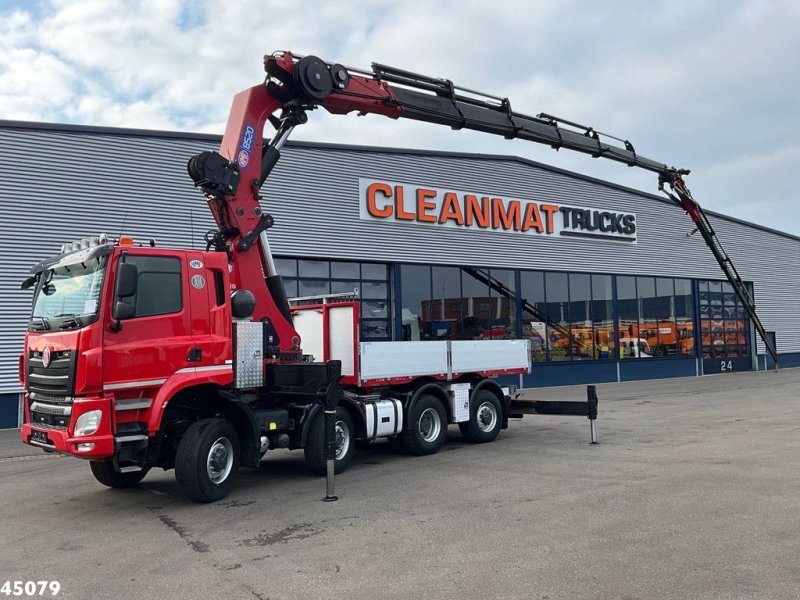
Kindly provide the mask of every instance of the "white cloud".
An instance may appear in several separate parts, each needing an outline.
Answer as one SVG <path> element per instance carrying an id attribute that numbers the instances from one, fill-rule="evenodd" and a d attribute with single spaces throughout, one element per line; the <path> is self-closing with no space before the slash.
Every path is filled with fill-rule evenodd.
<path id="1" fill-rule="evenodd" d="M 459 84 L 510 98 L 515 110 L 533 114 L 545 111 L 630 139 L 645 156 L 694 169 L 688 183 L 706 207 L 800 234 L 800 220 L 787 220 L 785 208 L 797 199 L 791 178 L 800 138 L 796 57 L 800 52 L 800 3 L 789 0 L 688 3 L 662 1 L 639 5 L 617 0 L 602 3 L 527 1 L 488 3 L 476 0 L 433 2 L 414 0 L 397 3 L 356 0 L 335 3 L 311 0 L 296 5 L 272 0 L 142 0 L 54 0 L 36 9 L 0 12 L 0 118 L 214 132 L 222 132 L 233 93 L 261 81 L 261 55 L 276 49 L 289 49 L 363 68 L 376 61 L 453 80 Z M 295 137 L 321 141 L 514 154 L 655 192 L 655 176 L 562 151 L 416 123 L 396 123 L 376 117 L 333 117 L 317 112 Z M 760 209 L 754 209 L 750 200 L 757 196 Z"/>

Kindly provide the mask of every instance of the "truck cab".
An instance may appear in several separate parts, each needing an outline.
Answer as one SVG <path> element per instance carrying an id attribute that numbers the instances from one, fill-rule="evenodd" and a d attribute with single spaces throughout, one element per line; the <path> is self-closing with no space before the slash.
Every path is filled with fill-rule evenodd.
<path id="1" fill-rule="evenodd" d="M 224 255 L 186 250 L 172 250 L 136 245 L 124 236 L 119 243 L 93 240 L 36 264 L 24 285 L 33 288 L 32 310 L 20 365 L 20 377 L 25 390 L 25 422 L 22 427 L 23 442 L 98 461 L 119 455 L 127 444 L 133 448 L 159 430 L 159 400 L 168 384 L 216 366 L 221 384 L 231 379 L 231 314 L 227 265 Z"/>

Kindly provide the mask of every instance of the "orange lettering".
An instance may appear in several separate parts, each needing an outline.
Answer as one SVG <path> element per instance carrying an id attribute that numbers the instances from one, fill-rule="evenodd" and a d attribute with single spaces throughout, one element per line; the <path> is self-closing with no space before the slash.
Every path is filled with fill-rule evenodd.
<path id="1" fill-rule="evenodd" d="M 433 210 L 437 207 L 435 203 L 427 201 L 429 199 L 436 198 L 436 191 L 419 187 L 417 190 L 417 220 L 423 222 L 428 222 L 435 223 L 437 219 L 435 215 L 428 214 L 427 211 Z"/>
<path id="2" fill-rule="evenodd" d="M 475 195 L 465 195 L 466 209 L 466 225 L 471 227 L 474 218 L 476 224 L 482 228 L 488 228 L 490 221 L 490 209 L 487 197 L 481 197 L 480 205 Z"/>
<path id="3" fill-rule="evenodd" d="M 464 221 L 457 194 L 450 192 L 446 192 L 439 218 L 439 223 L 445 223 L 447 220 L 452 219 L 459 225 L 464 225 Z"/>
<path id="4" fill-rule="evenodd" d="M 522 230 L 525 232 L 534 227 L 539 233 L 543 232 L 544 228 L 541 222 L 541 219 L 537 204 L 533 202 L 529 202 L 527 205 Z"/>
<path id="5" fill-rule="evenodd" d="M 409 213 L 405 211 L 403 206 L 404 196 L 404 188 L 401 186 L 395 186 L 395 210 L 396 218 L 400 220 L 407 220 L 412 221 L 416 219 L 414 213 Z"/>
<path id="6" fill-rule="evenodd" d="M 542 204 L 540 207 L 542 211 L 546 213 L 546 232 L 551 235 L 554 231 L 554 226 L 553 222 L 554 216 L 559 210 L 559 206 L 547 204 Z"/>
<path id="7" fill-rule="evenodd" d="M 509 201 L 507 207 L 501 198 L 492 198 L 493 210 L 493 228 L 498 229 L 501 227 L 506 230 L 514 229 L 519 230 L 521 218 L 520 207 L 520 202 L 516 200 Z"/>
<path id="8" fill-rule="evenodd" d="M 377 218 L 386 218 L 391 216 L 393 211 L 391 204 L 387 204 L 382 208 L 378 209 L 376 202 L 376 193 L 380 192 L 385 198 L 392 198 L 392 190 L 389 185 L 381 183 L 371 183 L 367 189 L 367 209 L 370 215 Z"/>

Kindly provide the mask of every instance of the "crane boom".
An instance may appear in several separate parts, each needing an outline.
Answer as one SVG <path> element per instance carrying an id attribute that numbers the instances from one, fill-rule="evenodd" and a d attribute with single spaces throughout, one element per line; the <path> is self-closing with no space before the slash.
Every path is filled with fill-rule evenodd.
<path id="1" fill-rule="evenodd" d="M 314 56 L 299 57 L 289 52 L 278 52 L 265 57 L 266 82 L 236 95 L 219 154 L 204 152 L 190 160 L 189 173 L 206 194 L 220 230 L 213 243 L 218 247 L 241 257 L 242 264 L 233 278 L 235 284 L 245 286 L 255 294 L 264 313 L 256 318 L 268 318 L 275 326 L 280 354 L 299 350 L 299 339 L 291 325 L 291 319 L 271 257 L 265 232 L 272 220 L 261 212 L 259 190 L 279 158 L 281 147 L 295 126 L 307 122 L 306 111 L 321 107 L 334 114 L 377 114 L 393 118 L 405 118 L 546 144 L 556 149 L 564 148 L 651 171 L 659 175 L 659 189 L 688 214 L 716 259 L 762 339 L 767 350 L 777 365 L 777 352 L 756 312 L 753 299 L 717 236 L 706 214 L 692 196 L 682 178 L 690 172 L 640 155 L 629 141 L 601 133 L 593 128 L 543 113 L 532 116 L 513 111 L 509 100 L 457 86 L 452 81 L 419 74 L 379 64 L 372 64 L 372 72 L 327 63 Z M 262 146 L 263 128 L 268 119 L 277 130 L 268 146 Z M 255 281 L 249 273 L 258 261 L 267 280 Z M 261 259 L 249 251 L 256 241 L 261 249 Z"/>

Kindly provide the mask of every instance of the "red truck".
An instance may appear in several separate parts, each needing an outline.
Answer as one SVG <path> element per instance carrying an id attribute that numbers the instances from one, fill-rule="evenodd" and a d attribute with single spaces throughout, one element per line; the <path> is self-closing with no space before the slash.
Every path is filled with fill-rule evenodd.
<path id="1" fill-rule="evenodd" d="M 292 310 L 275 267 L 266 233 L 274 221 L 262 208 L 260 191 L 293 128 L 307 121 L 306 112 L 320 106 L 338 115 L 352 111 L 421 120 L 540 142 L 608 158 L 655 171 L 704 230 L 702 215 L 682 183 L 683 172 L 639 156 L 627 142 L 625 149 L 601 141 L 598 135 L 563 127 L 582 127 L 547 116 L 529 117 L 512 112 L 508 101 L 464 91 L 449 82 L 375 64 L 371 73 L 284 52 L 265 57 L 266 81 L 236 95 L 219 152 L 203 152 L 189 159 L 188 174 L 204 194 L 218 227 L 206 236 L 206 251 L 170 249 L 134 243 L 130 238 L 81 240 L 35 266 L 22 288 L 34 288 L 32 313 L 18 367 L 25 392 L 25 418 L 20 433 L 24 443 L 87 459 L 97 480 L 110 487 L 135 486 L 152 467 L 173 468 L 181 489 L 197 502 L 215 501 L 227 495 L 239 466 L 256 466 L 268 448 L 304 449 L 307 463 L 319 474 L 334 465 L 338 472 L 348 465 L 356 443 L 394 436 L 409 453 L 432 454 L 444 445 L 448 423 L 456 423 L 471 442 L 491 442 L 525 406 L 512 407 L 511 388 L 500 386 L 495 377 L 530 371 L 529 340 L 359 342 L 357 303 L 326 301 Z M 267 145 L 262 132 L 268 120 L 277 130 Z"/>

